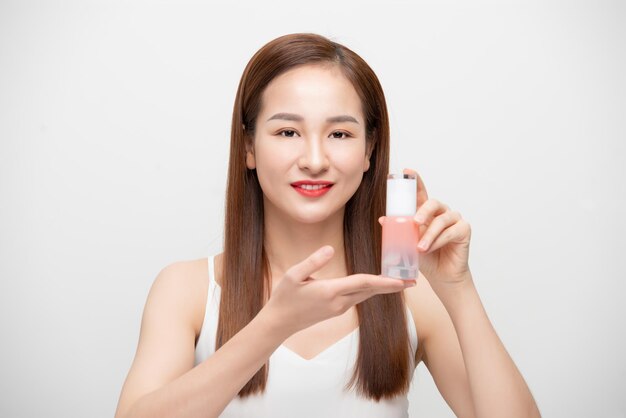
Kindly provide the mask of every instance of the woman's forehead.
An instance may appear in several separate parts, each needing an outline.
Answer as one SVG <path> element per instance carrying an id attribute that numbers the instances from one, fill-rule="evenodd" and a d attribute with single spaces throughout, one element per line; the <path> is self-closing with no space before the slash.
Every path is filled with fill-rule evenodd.
<path id="1" fill-rule="evenodd" d="M 261 113 L 266 121 L 278 113 L 286 113 L 301 116 L 304 120 L 313 119 L 325 120 L 330 117 L 341 115 L 351 115 L 362 124 L 361 103 L 359 96 L 351 83 L 337 67 L 303 66 L 290 70 L 271 81 L 263 92 Z"/>

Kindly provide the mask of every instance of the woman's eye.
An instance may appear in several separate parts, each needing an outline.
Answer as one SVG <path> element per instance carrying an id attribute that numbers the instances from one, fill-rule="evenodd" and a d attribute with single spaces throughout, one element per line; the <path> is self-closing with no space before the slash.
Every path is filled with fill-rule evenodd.
<path id="1" fill-rule="evenodd" d="M 337 131 L 332 133 L 334 139 L 344 139 L 348 137 L 349 136 L 348 134 L 344 132 Z M 342 135 L 345 135 L 345 137 L 342 137 Z"/>
<path id="2" fill-rule="evenodd" d="M 279 132 L 279 135 L 287 137 L 293 137 L 295 133 L 295 131 L 293 130 L 284 130 Z M 285 134 L 287 135 L 282 135 Z"/>
<path id="3" fill-rule="evenodd" d="M 344 132 L 338 131 L 336 131 L 331 134 L 332 139 L 346 139 L 351 136 L 350 135 Z M 278 135 L 285 137 L 292 138 L 296 136 L 297 132 L 294 130 L 283 130 L 278 132 Z"/>

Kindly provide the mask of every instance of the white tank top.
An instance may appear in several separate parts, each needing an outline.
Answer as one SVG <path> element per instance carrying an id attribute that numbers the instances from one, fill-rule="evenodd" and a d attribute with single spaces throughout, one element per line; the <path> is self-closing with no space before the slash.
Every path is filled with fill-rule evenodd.
<path id="1" fill-rule="evenodd" d="M 359 341 L 359 327 L 355 330 L 330 346 L 309 361 L 284 346 L 279 346 L 269 358 L 270 364 L 267 383 L 264 393 L 250 396 L 244 399 L 236 397 L 230 402 L 220 416 L 224 418 L 238 417 L 273 418 L 339 417 L 380 418 L 408 417 L 408 400 L 406 395 L 401 395 L 389 400 L 383 399 L 379 402 L 359 396 L 353 389 L 344 392 L 343 388 L 350 379 L 357 356 Z M 208 258 L 209 274 L 209 283 L 205 316 L 195 349 L 195 367 L 215 352 L 215 339 L 218 320 L 221 289 L 214 279 L 214 255 Z M 413 356 L 413 360 L 417 347 L 417 337 L 413 318 L 410 311 L 406 308 L 409 335 Z M 411 371 L 413 376 L 414 367 L 412 359 Z"/>

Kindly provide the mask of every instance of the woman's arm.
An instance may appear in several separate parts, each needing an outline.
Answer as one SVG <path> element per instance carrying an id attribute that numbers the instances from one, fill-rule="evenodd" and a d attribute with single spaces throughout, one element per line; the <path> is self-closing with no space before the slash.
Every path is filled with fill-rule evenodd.
<path id="1" fill-rule="evenodd" d="M 462 352 L 454 326 L 446 309 L 432 289 L 428 281 L 424 276 L 420 275 L 416 286 L 404 291 L 406 303 L 412 311 L 418 337 L 418 345 L 416 367 L 419 361 L 423 361 L 440 393 L 457 417 L 462 418 L 476 418 L 472 395 Z"/>
<path id="2" fill-rule="evenodd" d="M 406 301 L 413 314 L 418 336 L 420 360 L 423 360 L 440 393 L 457 417 L 468 418 L 499 416 L 508 416 L 538 417 L 539 412 L 527 386 L 493 329 L 481 305 L 477 313 L 481 319 L 477 320 L 472 315 L 473 310 L 471 306 L 454 305 L 455 301 L 446 301 L 447 308 L 434 291 L 426 278 L 420 275 L 416 287 L 404 290 Z M 480 304 L 477 293 L 472 288 L 466 297 Z M 454 322 L 448 310 L 453 311 Z M 463 298 L 463 294 L 459 292 L 458 297 Z"/>
<path id="3" fill-rule="evenodd" d="M 261 312 L 244 328 L 206 360 L 183 375 L 157 390 L 142 397 L 125 416 L 129 418 L 134 417 L 194 417 L 198 416 L 217 417 L 247 382 L 261 367 L 286 337 L 276 333 L 277 327 L 271 325 L 272 321 Z"/>
<path id="4" fill-rule="evenodd" d="M 437 294 L 448 313 L 456 332 L 466 370 L 476 417 L 484 418 L 493 417 L 540 417 L 540 412 L 526 383 L 495 331 L 485 311 L 475 287 L 470 273 L 465 280 L 454 286 L 441 285 L 437 290 Z M 435 358 L 446 352 L 434 344 L 425 348 L 428 361 L 441 363 L 444 359 Z"/>
<path id="5" fill-rule="evenodd" d="M 163 270 L 156 279 L 146 302 L 137 353 L 120 397 L 116 418 L 152 417 L 217 417 L 288 336 L 315 323 L 344 313 L 352 306 L 376 294 L 399 292 L 411 284 L 400 280 L 365 274 L 355 274 L 335 280 L 317 280 L 309 278 L 327 263 L 334 254 L 332 247 L 324 246 L 300 263 L 290 268 L 274 288 L 270 299 L 253 320 L 202 363 L 193 368 L 195 331 L 191 325 L 193 321 L 189 302 L 194 296 L 184 281 L 195 274 L 185 269 L 186 263 L 175 264 Z"/>
<path id="6" fill-rule="evenodd" d="M 426 311 L 430 318 L 425 319 L 424 360 L 432 369 L 435 380 L 446 400 L 468 415 L 472 412 L 479 418 L 498 417 L 540 417 L 539 411 L 527 385 L 494 330 L 486 314 L 475 287 L 468 263 L 471 232 L 470 226 L 457 211 L 452 210 L 442 202 L 429 198 L 424 183 L 415 170 L 405 169 L 403 173 L 416 175 L 418 184 L 417 193 L 417 211 L 413 219 L 419 228 L 420 240 L 418 244 L 420 271 L 428 281 L 432 290 L 445 308 L 445 312 L 431 302 L 432 309 Z M 467 372 L 463 373 L 462 362 Z M 468 411 L 472 406 L 475 411 Z M 454 334 L 458 335 L 456 343 Z"/>
<path id="7" fill-rule="evenodd" d="M 148 417 L 169 417 L 202 416 L 217 417 L 245 384 L 260 368 L 287 336 L 282 333 L 266 310 L 262 310 L 251 322 L 205 361 L 193 368 L 195 334 L 190 324 L 188 304 L 190 295 L 186 291 L 184 281 L 193 273 L 185 263 L 176 263 L 162 270 L 155 280 L 147 300 L 142 321 L 140 338 L 136 355 L 121 394 L 115 418 Z"/>

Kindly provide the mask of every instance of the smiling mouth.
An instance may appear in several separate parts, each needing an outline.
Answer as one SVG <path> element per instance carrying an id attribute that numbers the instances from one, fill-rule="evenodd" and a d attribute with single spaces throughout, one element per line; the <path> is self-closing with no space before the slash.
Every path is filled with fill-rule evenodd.
<path id="1" fill-rule="evenodd" d="M 300 188 L 306 190 L 319 190 L 325 188 L 329 188 L 333 185 L 331 184 L 319 185 L 305 184 L 301 184 L 299 185 L 295 185 L 292 187 Z"/>
<path id="2" fill-rule="evenodd" d="M 317 185 L 309 184 L 292 184 L 292 187 L 301 195 L 310 198 L 314 198 L 322 196 L 326 194 L 330 190 L 333 185 L 332 182 L 328 184 L 315 184 Z"/>

